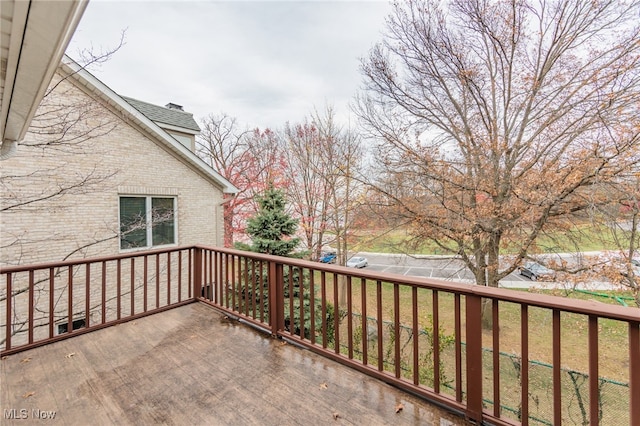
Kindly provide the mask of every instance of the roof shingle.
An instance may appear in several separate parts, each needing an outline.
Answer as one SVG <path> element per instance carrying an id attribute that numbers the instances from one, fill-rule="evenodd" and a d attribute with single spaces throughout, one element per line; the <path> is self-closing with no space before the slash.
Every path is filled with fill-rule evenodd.
<path id="1" fill-rule="evenodd" d="M 148 118 L 158 124 L 163 124 L 180 127 L 191 130 L 199 133 L 200 129 L 193 117 L 193 114 L 178 110 L 152 104 L 128 97 L 122 96 L 124 100 Z"/>

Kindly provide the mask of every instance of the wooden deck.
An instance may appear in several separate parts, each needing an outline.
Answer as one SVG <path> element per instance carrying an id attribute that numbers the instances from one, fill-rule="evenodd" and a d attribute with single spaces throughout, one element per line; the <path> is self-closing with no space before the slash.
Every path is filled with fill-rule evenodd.
<path id="1" fill-rule="evenodd" d="M 399 390 L 342 365 L 258 332 L 245 325 L 227 320 L 216 311 L 200 302 L 3 358 L 1 362 L 0 393 L 1 424 L 127 425 L 171 424 L 176 425 L 309 425 L 323 424 L 386 425 L 452 425 L 465 424 L 463 420 Z M 402 403 L 403 409 L 396 414 L 397 405 Z M 56 417 L 45 420 L 53 411 Z"/>

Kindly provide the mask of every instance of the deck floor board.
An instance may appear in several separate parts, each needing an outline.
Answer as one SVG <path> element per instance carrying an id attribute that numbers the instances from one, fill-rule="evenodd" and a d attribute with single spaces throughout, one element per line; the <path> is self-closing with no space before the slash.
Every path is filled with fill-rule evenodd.
<path id="1" fill-rule="evenodd" d="M 225 317 L 204 304 L 194 303 L 137 320 L 100 330 L 6 357 L 1 361 L 0 392 L 3 424 L 44 424 L 34 418 L 34 410 L 55 411 L 55 418 L 46 424 L 82 425 L 143 424 L 196 425 L 308 425 L 325 424 L 348 425 L 452 425 L 465 424 L 463 420 L 409 394 L 333 361 L 275 339 Z M 397 414 L 394 407 L 401 402 L 405 408 Z"/>

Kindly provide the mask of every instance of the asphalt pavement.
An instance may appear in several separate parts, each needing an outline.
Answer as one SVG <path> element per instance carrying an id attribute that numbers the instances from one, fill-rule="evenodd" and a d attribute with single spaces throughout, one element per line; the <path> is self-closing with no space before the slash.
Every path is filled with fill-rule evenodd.
<path id="1" fill-rule="evenodd" d="M 367 257 L 369 266 L 367 270 L 410 276 L 440 279 L 471 284 L 475 283 L 473 275 L 470 270 L 466 268 L 463 261 L 458 258 L 447 256 L 434 256 L 376 253 L 360 252 L 354 255 Z M 607 282 L 595 282 L 579 284 L 558 282 L 545 282 L 533 281 L 521 275 L 515 271 L 500 281 L 500 287 L 507 288 L 563 288 L 595 290 L 600 289 L 611 289 L 611 284 Z"/>

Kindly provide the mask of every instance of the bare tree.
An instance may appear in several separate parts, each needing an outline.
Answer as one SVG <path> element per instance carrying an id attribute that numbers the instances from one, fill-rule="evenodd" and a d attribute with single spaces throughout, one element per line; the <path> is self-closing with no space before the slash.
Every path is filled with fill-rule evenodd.
<path id="1" fill-rule="evenodd" d="M 319 258 L 324 244 L 330 244 L 336 246 L 338 263 L 345 265 L 348 254 L 348 239 L 352 223 L 352 214 L 355 203 L 358 199 L 356 176 L 360 168 L 362 153 L 358 138 L 348 129 L 344 129 L 336 123 L 334 109 L 328 106 L 322 113 L 315 111 L 310 120 L 293 126 L 287 125 L 284 132 L 284 143 L 288 162 L 287 166 L 293 181 L 289 187 L 288 196 L 300 221 L 311 256 L 315 259 Z"/>
<path id="2" fill-rule="evenodd" d="M 232 247 L 238 235 L 244 235 L 247 219 L 258 210 L 254 198 L 268 188 L 270 184 L 277 188 L 282 187 L 286 175 L 283 171 L 284 164 L 279 148 L 279 139 L 276 133 L 268 129 L 264 131 L 241 129 L 236 119 L 223 113 L 218 115 L 210 115 L 202 121 L 202 130 L 197 142 L 199 156 L 239 189 L 238 194 L 226 194 L 223 206 L 224 234 L 224 247 Z"/>
<path id="3" fill-rule="evenodd" d="M 329 200 L 329 191 L 328 182 L 324 177 L 326 170 L 324 151 L 326 147 L 318 129 L 314 122 L 305 122 L 301 124 L 285 126 L 283 140 L 287 161 L 287 166 L 294 183 L 288 189 L 287 194 L 294 211 L 294 215 L 299 218 L 301 228 L 304 234 L 304 241 L 312 259 L 320 259 L 327 225 Z"/>
<path id="4" fill-rule="evenodd" d="M 334 237 L 334 243 L 337 249 L 337 258 L 339 263 L 345 265 L 349 255 L 349 251 L 354 229 L 355 213 L 362 202 L 361 191 L 363 151 L 359 136 L 350 128 L 344 128 L 336 123 L 334 110 L 328 106 L 322 115 L 316 111 L 314 117 L 325 147 L 322 153 L 324 169 L 322 173 L 328 191 L 327 222 L 327 228 Z"/>
<path id="5" fill-rule="evenodd" d="M 497 286 L 499 280 L 516 269 L 528 253 L 535 252 L 537 239 L 543 233 L 565 225 L 577 213 L 609 201 L 598 189 L 604 183 L 612 183 L 638 159 L 639 131 L 640 36 L 637 21 L 639 2 L 602 1 L 598 2 L 555 1 L 409 0 L 396 4 L 387 21 L 387 35 L 361 64 L 366 88 L 356 107 L 368 136 L 378 140 L 379 178 L 372 183 L 395 220 L 410 228 L 416 237 L 433 241 L 444 251 L 459 255 L 473 273 L 477 284 Z M 515 255 L 501 261 L 500 255 L 506 248 Z"/>

